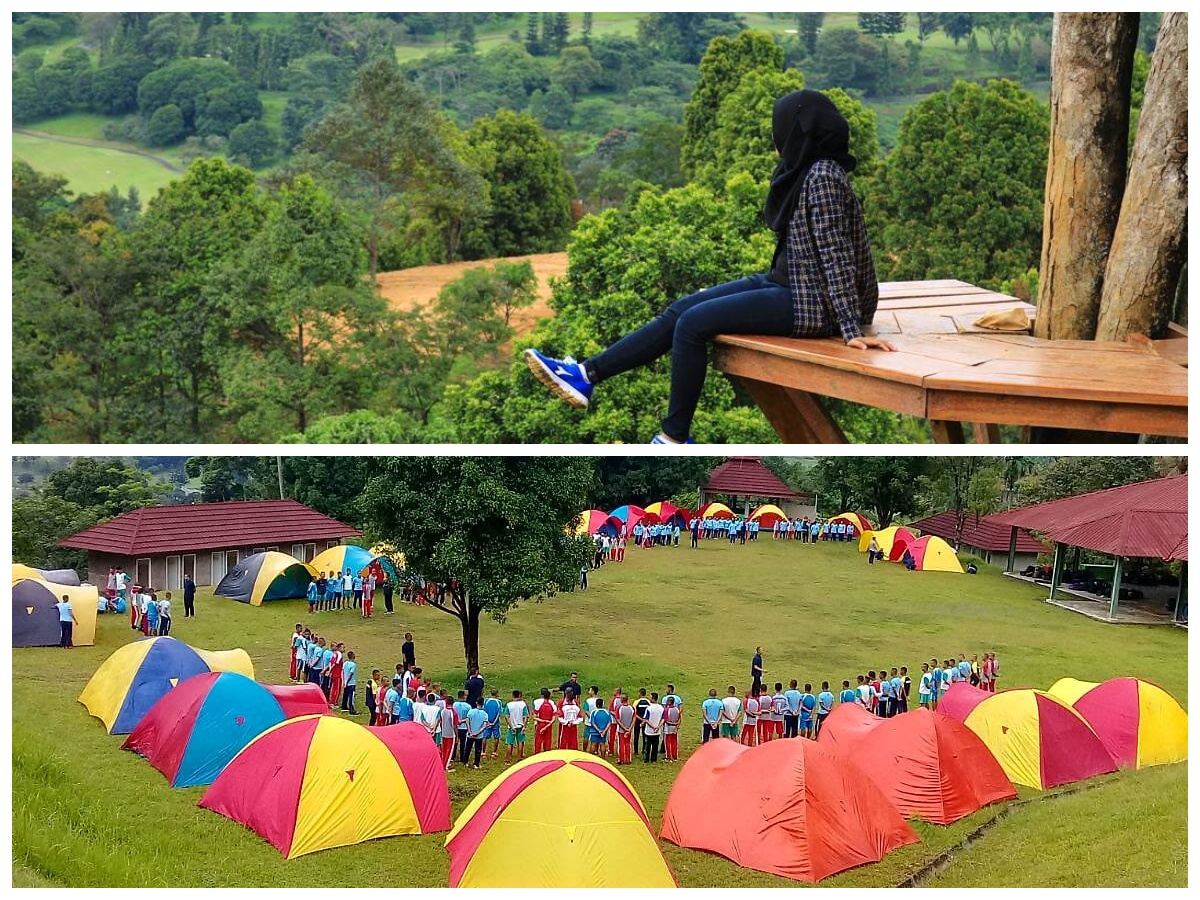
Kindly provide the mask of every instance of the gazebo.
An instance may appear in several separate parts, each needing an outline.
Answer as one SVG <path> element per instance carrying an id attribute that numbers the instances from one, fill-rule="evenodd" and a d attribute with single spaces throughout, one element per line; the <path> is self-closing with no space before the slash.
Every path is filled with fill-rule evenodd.
<path id="1" fill-rule="evenodd" d="M 989 517 L 995 523 L 1011 527 L 1009 571 L 1015 553 L 1018 530 L 1022 528 L 1041 533 L 1054 544 L 1050 597 L 1052 602 L 1060 585 L 1068 548 L 1075 547 L 1111 555 L 1114 559 L 1108 619 L 1115 619 L 1120 597 L 1123 562 L 1128 556 L 1184 562 L 1173 614 L 1176 621 L 1186 620 L 1187 528 L 1187 477 L 1185 473 L 1015 509 Z"/>
<path id="2" fill-rule="evenodd" d="M 699 491 L 700 507 L 719 496 L 729 496 L 736 513 L 739 500 L 743 508 L 742 515 L 748 517 L 752 508 L 762 502 L 774 503 L 788 509 L 787 504 L 811 505 L 811 498 L 793 490 L 766 467 L 759 457 L 735 456 L 729 458 L 710 473 L 708 481 Z"/>

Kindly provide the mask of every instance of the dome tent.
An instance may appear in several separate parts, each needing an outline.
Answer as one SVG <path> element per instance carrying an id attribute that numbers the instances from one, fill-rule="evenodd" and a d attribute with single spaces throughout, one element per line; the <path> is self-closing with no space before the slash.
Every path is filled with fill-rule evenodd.
<path id="1" fill-rule="evenodd" d="M 215 596 L 225 597 L 256 606 L 270 600 L 304 598 L 310 582 L 318 576 L 318 571 L 308 564 L 302 562 L 289 555 L 276 551 L 268 551 L 251 555 L 241 560 L 223 577 L 213 592 Z"/>
<path id="2" fill-rule="evenodd" d="M 253 679 L 254 671 L 249 655 L 243 650 L 219 651 L 201 651 L 171 637 L 153 637 L 139 640 L 121 647 L 108 657 L 95 672 L 78 699 L 92 715 L 102 720 L 110 734 L 128 734 L 161 697 L 185 679 L 212 671 L 235 671 Z"/>
<path id="3" fill-rule="evenodd" d="M 1130 677 L 1111 679 L 1099 684 L 1062 679 L 1051 688 L 1049 693 L 1068 703 L 1087 721 L 1119 766 L 1136 768 L 1185 761 L 1188 757 L 1188 716 L 1178 702 L 1163 689 L 1150 682 Z"/>
<path id="4" fill-rule="evenodd" d="M 81 580 L 77 572 L 73 569 L 56 569 L 52 570 L 40 569 L 17 563 L 12 563 L 12 579 L 13 583 L 21 579 L 27 578 L 38 579 L 55 584 L 77 587 L 81 585 Z"/>
<path id="5" fill-rule="evenodd" d="M 56 605 L 65 594 L 69 599 L 75 619 L 71 642 L 76 646 L 90 646 L 94 644 L 97 624 L 98 590 L 92 585 L 73 586 L 31 578 L 17 580 L 12 586 L 12 647 L 57 646 L 61 638 L 60 620 Z"/>
<path id="6" fill-rule="evenodd" d="M 602 510 L 592 509 L 583 512 L 574 532 L 575 536 L 603 534 L 611 536 L 618 536 L 625 523 Z"/>
<path id="7" fill-rule="evenodd" d="M 1116 771 L 1116 763 L 1086 721 L 1072 708 L 1045 692 L 1029 689 L 1012 689 L 992 694 L 973 707 L 961 721 L 983 740 L 1012 782 L 1042 790 Z M 958 708 L 939 702 L 938 714 L 957 718 Z"/>
<path id="8" fill-rule="evenodd" d="M 915 816 L 938 825 L 947 825 L 992 803 L 1016 798 L 1017 792 L 983 741 L 961 722 L 920 708 L 889 718 L 877 718 L 858 707 L 843 705 L 830 714 L 818 742 L 831 745 L 861 768 L 905 817 Z M 856 711 L 875 721 L 872 726 L 859 730 L 836 728 L 841 710 Z"/>
<path id="9" fill-rule="evenodd" d="M 707 519 L 731 519 L 736 518 L 735 514 L 729 507 L 722 503 L 718 502 L 711 502 L 700 507 L 696 512 L 696 517 L 702 520 Z"/>
<path id="10" fill-rule="evenodd" d="M 450 887 L 659 888 L 676 886 L 675 880 L 658 847 L 640 798 L 621 774 L 606 761 L 579 751 L 542 752 L 510 768 L 485 787 L 460 815 L 445 842 L 450 858 Z M 532 867 L 513 867 L 512 860 L 527 853 L 534 846 L 539 864 Z"/>
<path id="11" fill-rule="evenodd" d="M 142 755 L 177 788 L 210 784 L 241 749 L 269 727 L 296 716 L 328 713 L 327 703 L 319 687 L 313 684 L 280 686 L 281 695 L 243 675 L 232 672 L 212 672 L 194 676 L 183 681 L 160 698 L 134 728 L 121 747 Z"/>
<path id="12" fill-rule="evenodd" d="M 823 746 L 808 740 L 777 740 L 751 749 L 726 738 L 703 743 L 684 764 L 668 796 L 661 833 L 663 839 L 684 847 L 715 852 L 744 867 L 812 883 L 842 871 L 879 860 L 898 847 L 919 841 L 917 836 L 886 797 L 858 767 Z"/>
<path id="13" fill-rule="evenodd" d="M 916 535 L 908 529 L 902 526 L 891 526 L 882 530 L 864 531 L 859 538 L 859 552 L 867 552 L 873 537 L 877 541 L 879 548 L 886 556 L 890 554 L 896 541 L 901 539 L 907 542 L 916 541 Z"/>
<path id="14" fill-rule="evenodd" d="M 287 859 L 329 848 L 350 845 L 382 837 L 443 831 L 450 827 L 450 804 L 446 775 L 436 746 L 422 727 L 411 722 L 384 727 L 367 727 L 333 715 L 315 715 L 286 720 L 257 736 L 223 769 L 198 804 L 249 828 L 278 849 Z"/>
<path id="15" fill-rule="evenodd" d="M 765 504 L 758 507 L 751 512 L 749 519 L 752 521 L 758 521 L 764 527 L 769 529 L 774 527 L 779 521 L 785 521 L 789 518 L 785 512 L 777 506 L 773 504 Z"/>
<path id="16" fill-rule="evenodd" d="M 843 512 L 829 519 L 830 523 L 844 523 L 852 525 L 861 534 L 872 529 L 872 526 L 869 520 L 860 514 L 852 512 Z"/>
<path id="17" fill-rule="evenodd" d="M 953 548 L 942 538 L 934 536 L 926 536 L 910 540 L 898 538 L 894 541 L 888 559 L 894 562 L 901 562 L 906 551 L 912 555 L 916 571 L 943 571 L 963 574 L 964 570 Z"/>
<path id="18" fill-rule="evenodd" d="M 310 568 L 318 572 L 335 573 L 344 573 L 347 568 L 354 574 L 363 574 L 374 564 L 378 563 L 391 580 L 395 580 L 397 576 L 394 565 L 387 557 L 376 554 L 360 546 L 349 544 L 341 544 L 325 550 L 315 556 L 308 564 Z"/>

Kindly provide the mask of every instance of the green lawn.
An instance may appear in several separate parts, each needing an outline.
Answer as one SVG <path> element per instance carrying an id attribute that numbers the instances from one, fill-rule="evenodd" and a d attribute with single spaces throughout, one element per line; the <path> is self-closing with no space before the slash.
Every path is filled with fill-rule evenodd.
<path id="1" fill-rule="evenodd" d="M 76 193 L 92 193 L 105 191 L 116 185 L 123 194 L 132 186 L 136 186 L 144 203 L 153 197 L 160 188 L 179 176 L 151 159 L 112 148 L 64 143 L 50 139 L 14 133 L 12 137 L 13 158 L 22 159 L 41 172 L 60 175 L 67 179 L 69 189 Z"/>
<path id="2" fill-rule="evenodd" d="M 1108 626 L 1038 602 L 1045 592 L 1007 580 L 988 568 L 978 576 L 907 572 L 897 565 L 868 566 L 850 545 L 777 544 L 768 538 L 743 548 L 709 541 L 697 552 L 682 548 L 630 552 L 628 562 L 593 573 L 591 589 L 520 607 L 503 626 L 489 622 L 483 627 L 481 664 L 491 685 L 533 691 L 578 670 L 585 685 L 661 688 L 672 680 L 686 700 L 683 756 L 696 747 L 698 701 L 710 687 L 743 686 L 754 644 L 763 644 L 768 679 L 837 680 L 883 665 L 919 665 L 920 659 L 996 650 L 1003 664 L 1004 684 L 1047 687 L 1061 675 L 1096 680 L 1133 673 L 1159 683 L 1187 704 L 1187 634 L 1171 628 Z M 132 636 L 121 617 L 101 618 L 99 646 L 63 653 L 56 649 L 14 650 L 13 723 L 13 875 L 16 885 L 99 886 L 445 886 L 448 866 L 440 835 L 389 839 L 385 853 L 375 844 L 326 851 L 287 862 L 270 846 L 238 825 L 195 807 L 202 789 L 170 790 L 162 777 L 90 718 L 75 699 L 100 661 Z M 1021 807 L 955 857 L 935 883 L 959 886 L 1074 885 L 1186 885 L 1187 766 L 1110 775 L 1085 793 L 1048 795 L 1021 788 Z M 364 621 L 347 612 L 318 614 L 311 623 L 355 649 L 363 669 L 392 669 L 405 629 L 415 631 L 418 660 L 435 676 L 454 686 L 462 681 L 462 653 L 456 621 L 432 609 L 403 607 L 395 616 Z M 253 656 L 260 681 L 285 680 L 289 632 L 296 621 L 311 621 L 299 600 L 252 608 L 202 594 L 197 620 L 176 619 L 176 637 L 213 650 L 241 646 Z M 822 882 L 844 887 L 895 886 L 959 843 L 1000 811 L 994 806 L 945 829 L 915 822 L 921 841 L 870 865 Z M 664 853 L 684 886 L 791 886 L 787 880 L 739 869 L 720 857 L 664 845 Z M 627 773 L 655 822 L 659 821 L 676 768 L 635 764 Z M 501 768 L 490 762 L 482 772 L 456 771 L 449 776 L 455 815 Z"/>

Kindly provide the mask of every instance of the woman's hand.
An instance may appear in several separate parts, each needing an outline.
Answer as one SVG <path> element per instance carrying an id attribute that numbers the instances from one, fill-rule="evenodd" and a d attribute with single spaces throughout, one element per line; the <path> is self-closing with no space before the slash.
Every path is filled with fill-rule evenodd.
<path id="1" fill-rule="evenodd" d="M 895 351 L 895 347 L 885 340 L 881 338 L 870 336 L 865 336 L 850 340 L 846 344 L 847 347 L 860 350 L 873 349 L 878 349 L 890 352 Z"/>

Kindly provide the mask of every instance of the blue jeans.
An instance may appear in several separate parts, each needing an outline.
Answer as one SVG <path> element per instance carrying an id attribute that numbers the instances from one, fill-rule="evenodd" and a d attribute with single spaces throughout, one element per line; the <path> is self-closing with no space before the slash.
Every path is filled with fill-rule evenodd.
<path id="1" fill-rule="evenodd" d="M 589 375 L 597 382 L 648 364 L 670 352 L 672 356 L 670 400 L 667 415 L 662 421 L 662 432 L 674 440 L 687 440 L 707 372 L 707 343 L 718 334 L 743 334 L 791 336 L 794 326 L 793 303 L 790 290 L 759 274 L 715 286 L 684 297 L 669 305 L 656 319 L 621 339 L 600 354 L 584 362 Z"/>

